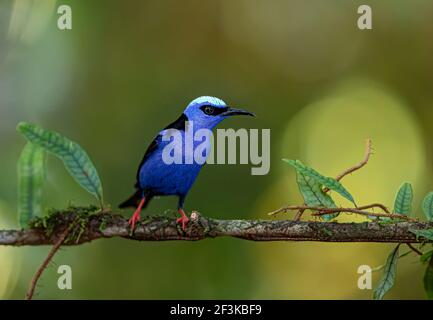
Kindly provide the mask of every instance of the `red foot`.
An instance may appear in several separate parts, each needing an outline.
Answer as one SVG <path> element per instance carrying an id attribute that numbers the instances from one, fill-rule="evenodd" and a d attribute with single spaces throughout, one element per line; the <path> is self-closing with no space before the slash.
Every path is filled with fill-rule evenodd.
<path id="1" fill-rule="evenodd" d="M 131 227 L 132 231 L 133 229 L 134 231 L 136 222 L 140 220 L 141 219 L 140 214 L 142 207 L 143 206 L 145 202 L 145 198 L 143 197 L 140 202 L 139 205 L 133 215 L 128 222 Z"/>
<path id="2" fill-rule="evenodd" d="M 182 225 L 182 229 L 184 230 L 186 229 L 186 225 L 189 221 L 189 219 L 183 210 L 183 209 L 179 208 L 181 209 L 178 209 L 178 211 L 181 215 L 181 217 L 176 220 L 177 223 L 181 223 Z"/>

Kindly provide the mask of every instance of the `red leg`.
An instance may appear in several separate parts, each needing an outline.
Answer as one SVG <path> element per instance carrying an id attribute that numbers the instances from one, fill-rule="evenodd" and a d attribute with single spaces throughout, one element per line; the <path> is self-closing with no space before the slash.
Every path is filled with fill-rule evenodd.
<path id="1" fill-rule="evenodd" d="M 181 217 L 176 220 L 177 223 L 181 223 L 182 225 L 182 229 L 184 230 L 186 229 L 186 225 L 189 221 L 188 217 L 187 216 L 181 207 L 180 209 L 179 207 L 178 211 L 181 215 Z"/>
<path id="2" fill-rule="evenodd" d="M 132 231 L 133 229 L 134 231 L 136 222 L 140 220 L 140 213 L 145 202 L 145 197 L 143 197 L 140 202 L 138 206 L 128 223 L 131 227 Z"/>

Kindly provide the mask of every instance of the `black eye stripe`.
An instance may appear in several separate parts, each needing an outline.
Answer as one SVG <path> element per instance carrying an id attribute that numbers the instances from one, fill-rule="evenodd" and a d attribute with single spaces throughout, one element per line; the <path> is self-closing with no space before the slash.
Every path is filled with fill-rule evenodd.
<path id="1" fill-rule="evenodd" d="M 207 115 L 213 116 L 218 115 L 227 111 L 228 109 L 228 107 L 216 107 L 208 105 L 204 105 L 199 108 Z M 212 108 L 213 112 L 210 114 L 211 113 L 206 112 L 206 108 Z"/>

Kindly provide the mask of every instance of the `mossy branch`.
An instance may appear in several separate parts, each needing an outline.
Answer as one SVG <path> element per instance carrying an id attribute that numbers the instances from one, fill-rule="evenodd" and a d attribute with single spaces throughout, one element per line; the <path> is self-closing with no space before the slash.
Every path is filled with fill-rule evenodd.
<path id="1" fill-rule="evenodd" d="M 78 245 L 99 239 L 118 237 L 141 241 L 194 240 L 221 237 L 232 237 L 255 241 L 311 241 L 334 242 L 361 242 L 416 243 L 426 242 L 424 238 L 419 238 L 409 230 L 433 229 L 433 222 L 421 222 L 411 221 L 383 223 L 379 222 L 347 223 L 309 221 L 275 220 L 219 220 L 205 217 L 193 212 L 190 222 L 184 232 L 177 224 L 174 217 L 164 216 L 144 217 L 132 234 L 127 219 L 120 215 L 109 211 L 100 213 L 88 212 L 82 208 L 72 208 L 52 213 L 46 218 L 33 221 L 31 228 L 23 230 L 0 230 L 0 245 L 21 246 L 51 245 L 57 243 L 67 229 L 74 225 L 62 245 Z"/>

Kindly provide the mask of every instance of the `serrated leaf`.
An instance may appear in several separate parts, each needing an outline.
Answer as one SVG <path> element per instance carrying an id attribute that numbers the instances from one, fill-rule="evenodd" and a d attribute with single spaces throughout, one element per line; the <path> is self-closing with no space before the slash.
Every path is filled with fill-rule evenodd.
<path id="1" fill-rule="evenodd" d="M 433 219 L 433 192 L 429 192 L 425 197 L 422 203 L 422 208 L 427 220 L 432 221 Z"/>
<path id="2" fill-rule="evenodd" d="M 411 211 L 412 211 L 413 191 L 412 186 L 411 184 L 406 182 L 402 184 L 397 193 L 394 204 L 394 212 L 397 213 L 405 215 L 410 215 Z"/>
<path id="3" fill-rule="evenodd" d="M 37 145 L 28 142 L 23 149 L 19 158 L 17 167 L 18 171 L 18 213 L 20 226 L 24 228 L 29 226 L 29 221 L 36 216 L 41 216 L 42 210 L 42 188 L 44 183 L 45 173 L 45 151 Z"/>
<path id="4" fill-rule="evenodd" d="M 95 167 L 86 152 L 77 143 L 70 140 L 56 132 L 46 130 L 38 126 L 28 123 L 22 122 L 17 125 L 17 130 L 26 137 L 26 139 L 56 156 L 62 160 L 67 170 L 76 181 L 87 191 L 97 198 L 102 205 L 103 194 L 102 185 L 99 176 Z"/>
<path id="5" fill-rule="evenodd" d="M 410 229 L 408 230 L 413 233 L 418 237 L 422 237 L 428 240 L 432 240 L 433 242 L 433 229 L 422 229 L 418 230 Z"/>
<path id="6" fill-rule="evenodd" d="M 424 284 L 424 288 L 428 299 L 431 300 L 433 300 L 433 257 L 431 257 L 429 261 L 429 263 L 426 269 L 423 280 Z"/>
<path id="7" fill-rule="evenodd" d="M 323 192 L 322 185 L 312 178 L 301 173 L 302 172 L 297 171 L 297 183 L 300 191 L 304 199 L 305 204 L 309 206 L 314 207 L 335 208 L 336 206 L 334 202 L 331 197 L 327 194 Z M 331 220 L 333 218 L 339 214 L 335 213 L 333 214 L 323 215 L 322 218 L 327 221 Z"/>
<path id="8" fill-rule="evenodd" d="M 393 287 L 395 279 L 398 259 L 399 255 L 399 245 L 397 245 L 389 255 L 385 264 L 383 273 L 382 277 L 379 282 L 378 285 L 374 291 L 373 297 L 375 300 L 379 300 L 383 299 L 384 295 Z"/>
<path id="9" fill-rule="evenodd" d="M 296 169 L 296 170 L 304 175 L 312 178 L 323 186 L 335 191 L 345 198 L 350 201 L 356 206 L 355 202 L 352 196 L 343 186 L 340 182 L 333 178 L 324 176 L 315 170 L 311 168 L 306 166 L 299 160 L 284 159 L 282 160 L 286 162 Z"/>

